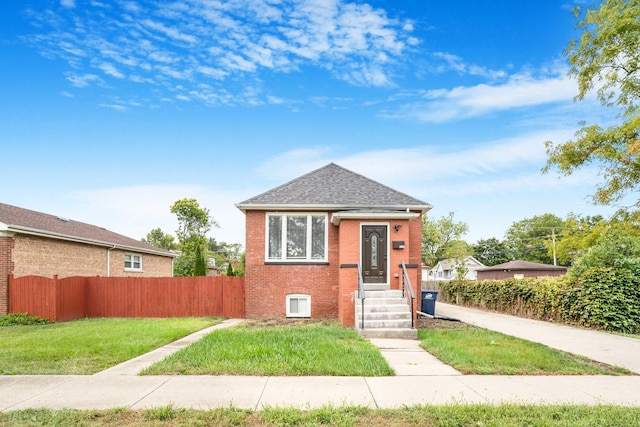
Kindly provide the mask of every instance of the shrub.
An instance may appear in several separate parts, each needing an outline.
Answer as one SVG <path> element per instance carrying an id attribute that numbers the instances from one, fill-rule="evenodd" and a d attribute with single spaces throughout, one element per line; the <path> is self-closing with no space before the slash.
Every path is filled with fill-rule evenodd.
<path id="1" fill-rule="evenodd" d="M 41 318 L 24 313 L 12 313 L 4 316 L 0 316 L 0 326 L 30 325 L 36 325 L 53 323 L 47 319 Z"/>

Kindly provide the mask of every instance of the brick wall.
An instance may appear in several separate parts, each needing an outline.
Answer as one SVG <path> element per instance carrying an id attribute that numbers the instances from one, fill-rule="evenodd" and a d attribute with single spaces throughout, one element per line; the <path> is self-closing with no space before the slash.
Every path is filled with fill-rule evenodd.
<path id="1" fill-rule="evenodd" d="M 15 238 L 13 254 L 14 274 L 17 277 L 29 275 L 37 275 L 47 277 L 52 277 L 57 274 L 59 278 L 74 276 L 138 276 L 145 277 L 172 276 L 172 263 L 171 258 L 142 254 L 143 266 L 143 272 L 134 272 L 124 271 L 124 251 L 119 249 L 109 250 L 104 247 L 100 247 L 74 242 L 31 236 L 20 235 Z M 110 271 L 106 272 L 109 264 Z"/>
<path id="2" fill-rule="evenodd" d="M 338 231 L 336 226 L 328 224 L 328 254 L 329 264 L 313 265 L 287 264 L 265 264 L 265 211 L 247 211 L 246 216 L 246 263 L 245 286 L 245 317 L 252 318 L 286 317 L 286 294 L 311 294 L 311 317 L 316 318 L 338 318 L 338 251 L 337 247 Z"/>
<path id="3" fill-rule="evenodd" d="M 13 237 L 2 236 L 0 239 L 0 316 L 8 314 L 8 303 L 9 299 L 8 292 L 8 277 L 12 272 L 13 268 L 12 255 L 14 241 Z"/>

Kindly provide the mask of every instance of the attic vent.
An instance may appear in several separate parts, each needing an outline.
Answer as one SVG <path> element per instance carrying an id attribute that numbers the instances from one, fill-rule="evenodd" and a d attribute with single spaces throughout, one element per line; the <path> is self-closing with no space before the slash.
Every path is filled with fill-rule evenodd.
<path id="1" fill-rule="evenodd" d="M 58 219 L 63 222 L 67 223 L 70 222 L 70 219 L 58 216 Z"/>

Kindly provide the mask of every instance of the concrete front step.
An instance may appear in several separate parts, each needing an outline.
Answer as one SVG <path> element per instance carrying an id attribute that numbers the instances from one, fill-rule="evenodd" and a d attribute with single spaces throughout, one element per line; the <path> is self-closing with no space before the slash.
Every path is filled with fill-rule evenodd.
<path id="1" fill-rule="evenodd" d="M 374 338 L 383 338 L 406 339 L 417 339 L 418 335 L 417 329 L 405 328 L 389 328 L 367 329 L 365 326 L 365 329 L 357 329 L 358 333 L 362 336 L 369 339 Z"/>
<path id="2" fill-rule="evenodd" d="M 398 305 L 403 304 L 406 306 L 408 306 L 405 298 L 389 297 L 380 297 L 378 298 L 367 298 L 363 301 L 365 306 L 380 305 Z M 357 305 L 361 307 L 361 300 L 356 300 Z"/>
<path id="3" fill-rule="evenodd" d="M 400 298 L 404 298 L 401 290 L 386 290 L 382 291 L 365 291 L 365 298 Z"/>
<path id="4" fill-rule="evenodd" d="M 364 312 L 364 320 L 367 321 L 395 320 L 411 320 L 411 313 L 407 310 L 403 311 L 389 312 Z M 359 315 L 358 317 L 360 320 L 361 318 Z"/>
<path id="5" fill-rule="evenodd" d="M 411 319 L 377 319 L 367 320 L 365 317 L 364 324 L 364 328 L 368 329 L 372 328 L 375 329 L 382 328 L 380 329 L 397 328 L 411 328 L 412 324 Z M 359 327 L 362 323 L 360 320 Z"/>
<path id="6" fill-rule="evenodd" d="M 408 305 L 405 303 L 403 304 L 395 304 L 377 305 L 365 304 L 364 309 L 365 314 L 368 313 L 396 312 L 404 312 L 409 313 Z M 356 312 L 359 313 L 362 311 L 362 307 L 359 303 L 356 307 Z"/>

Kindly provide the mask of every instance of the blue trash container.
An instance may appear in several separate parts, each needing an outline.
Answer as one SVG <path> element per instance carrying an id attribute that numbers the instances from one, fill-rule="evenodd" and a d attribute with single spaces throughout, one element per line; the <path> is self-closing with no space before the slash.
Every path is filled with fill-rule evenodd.
<path id="1" fill-rule="evenodd" d="M 432 290 L 422 291 L 421 311 L 431 316 L 435 316 L 435 305 L 438 293 L 438 291 Z"/>

